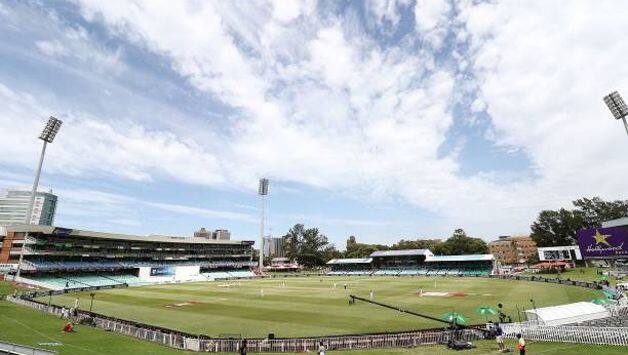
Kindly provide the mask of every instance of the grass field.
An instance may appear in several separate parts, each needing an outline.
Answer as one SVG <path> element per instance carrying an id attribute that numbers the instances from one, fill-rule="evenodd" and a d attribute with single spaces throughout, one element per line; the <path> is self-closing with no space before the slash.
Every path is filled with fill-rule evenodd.
<path id="1" fill-rule="evenodd" d="M 63 334 L 60 330 L 65 322 L 56 317 L 12 304 L 5 301 L 0 301 L 0 340 L 54 350 L 63 355 L 104 354 L 188 354 L 184 352 L 85 326 L 77 326 L 77 333 Z M 265 299 L 275 297 L 281 294 L 300 293 L 299 289 L 324 289 L 329 291 L 330 283 L 337 282 L 341 288 L 345 280 L 355 292 L 361 291 L 368 292 L 367 286 L 371 286 L 376 291 L 376 298 L 383 297 L 386 292 L 379 287 L 401 287 L 410 291 L 416 284 L 409 279 L 377 279 L 355 283 L 355 279 L 333 280 L 325 279 L 322 286 L 318 279 L 287 279 L 285 288 L 279 285 L 281 281 L 255 281 L 223 292 L 222 297 L 237 296 L 233 303 L 246 302 L 257 304 L 260 299 L 253 297 L 246 301 L 239 295 L 257 291 L 257 297 L 262 284 L 265 288 Z M 482 283 L 478 283 L 472 288 L 483 289 L 499 288 L 504 295 L 514 292 L 519 293 L 514 287 L 524 287 L 523 294 L 534 292 L 549 293 L 547 303 L 560 303 L 551 297 L 558 295 L 562 299 L 576 300 L 582 297 L 590 297 L 590 292 L 578 293 L 579 288 L 553 285 L 481 279 Z M 624 354 L 626 349 L 622 347 L 554 343 L 528 342 L 528 354 L 575 354 L 579 353 Z M 331 352 L 329 354 L 367 355 L 454 354 L 460 352 L 448 351 L 442 346 L 427 346 L 410 349 L 377 349 L 365 351 Z M 217 286 L 221 283 L 204 283 L 160 286 L 145 288 L 126 289 L 121 291 L 155 292 L 160 289 L 168 290 L 165 295 L 175 295 L 179 289 L 187 295 L 189 288 L 215 292 L 225 289 Z M 497 354 L 494 341 L 480 341 L 475 343 L 478 349 L 462 352 L 466 354 Z M 445 289 L 446 286 L 467 284 L 471 280 L 459 279 L 439 279 L 436 285 L 437 289 Z M 139 302 L 135 313 L 147 315 L 149 313 L 163 313 L 161 307 L 150 307 Z M 366 305 L 351 308 L 361 315 L 361 321 L 367 321 L 375 310 Z M 7 294 L 12 292 L 11 286 L 7 283 L 0 282 L 0 293 Z M 399 291 L 389 297 L 394 300 L 404 298 L 403 292 Z M 204 314 L 206 324 L 217 321 L 209 314 Z M 96 307 L 100 307 L 100 297 L 105 297 L 106 292 L 100 292 L 97 297 Z M 411 301 L 405 302 L 415 310 L 420 306 Z M 249 322 L 246 314 L 239 314 L 244 320 L 242 324 Z M 324 298 L 334 299 L 339 296 L 332 294 Z M 291 306 L 284 310 L 291 312 L 295 307 Z M 388 319 L 399 317 L 388 313 Z M 174 309 L 186 313 L 192 313 L 181 309 Z M 509 346 L 513 347 L 515 342 L 509 341 Z M 416 318 L 410 324 L 416 326 Z M 324 314 L 328 315 L 331 310 L 325 310 Z M 82 296 L 83 305 L 86 301 L 85 296 Z M 450 306 L 456 300 L 449 300 Z M 55 345 L 45 345 L 48 343 L 58 343 Z M 169 299 L 173 296 L 161 296 Z M 518 298 L 525 302 L 525 297 Z M 280 290 L 272 290 L 273 286 Z M 346 301 L 342 295 L 341 301 Z M 528 288 L 535 285 L 540 287 Z M 326 315 L 318 318 L 325 319 Z"/>
<path id="2" fill-rule="evenodd" d="M 325 335 L 407 330 L 443 326 L 437 322 L 400 313 L 366 303 L 348 304 L 348 292 L 367 297 L 369 290 L 374 290 L 375 300 L 438 317 L 449 311 L 457 311 L 470 318 L 470 323 L 481 323 L 485 319 L 473 311 L 481 305 L 495 306 L 501 302 L 514 321 L 518 320 L 517 306 L 520 310 L 531 308 L 530 298 L 534 299 L 537 307 L 587 300 L 599 296 L 601 292 L 578 287 L 532 282 L 476 278 L 381 278 L 377 277 L 331 278 L 308 277 L 279 279 L 251 280 L 227 283 L 213 282 L 150 286 L 99 291 L 95 294 L 94 311 L 105 314 L 189 332 L 218 336 L 222 334 L 241 334 L 246 337 L 265 337 L 269 332 L 281 337 Z M 53 304 L 72 306 L 76 296 L 80 297 L 83 309 L 89 308 L 89 295 L 85 293 L 53 297 Z M 456 297 L 418 297 L 419 290 L 426 292 L 459 292 Z M 348 290 L 342 288 L 346 282 Z"/>
<path id="3" fill-rule="evenodd" d="M 84 326 L 77 326 L 77 333 L 63 334 L 60 330 L 64 322 L 56 317 L 11 304 L 5 301 L 0 301 L 0 341 L 4 341 L 58 351 L 62 355 L 109 355 L 134 354 L 163 355 L 192 354 L 109 332 Z M 577 344 L 528 342 L 528 353 L 554 355 L 586 353 L 613 354 L 625 354 L 625 347 L 581 345 Z M 328 352 L 332 354 L 361 355 L 406 355 L 455 354 L 461 353 L 447 350 L 442 346 L 427 346 L 408 349 L 376 349 L 365 351 L 356 351 Z M 477 349 L 461 352 L 465 354 L 497 354 L 497 347 L 493 341 L 480 341 L 475 343 Z M 514 347 L 514 341 L 506 341 L 510 347 Z"/>
<path id="4" fill-rule="evenodd" d="M 579 267 L 568 269 L 564 272 L 560 274 L 536 273 L 526 273 L 532 275 L 541 276 L 549 278 L 554 278 L 558 277 L 562 279 L 566 279 L 591 282 L 596 281 L 600 281 L 601 279 L 597 272 L 600 271 L 608 271 L 608 269 L 588 267 Z M 611 276 L 606 279 L 612 284 L 616 284 L 618 280 L 614 277 Z"/>

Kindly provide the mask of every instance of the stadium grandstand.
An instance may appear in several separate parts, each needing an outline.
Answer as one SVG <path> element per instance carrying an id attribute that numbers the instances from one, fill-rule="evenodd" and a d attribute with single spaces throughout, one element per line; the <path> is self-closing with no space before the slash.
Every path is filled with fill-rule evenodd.
<path id="1" fill-rule="evenodd" d="M 485 276 L 496 272 L 497 264 L 493 254 L 436 256 L 429 249 L 408 249 L 406 250 L 395 250 L 375 251 L 367 258 L 341 259 L 332 259 L 327 264 L 329 268 L 328 275 L 373 275 L 390 276 L 417 275 L 432 276 L 436 275 L 465 276 Z"/>
<path id="2" fill-rule="evenodd" d="M 297 272 L 303 269 L 300 265 L 296 262 L 292 261 L 288 258 L 284 257 L 276 257 L 271 260 L 271 265 L 265 267 L 264 270 L 271 272 Z"/>
<path id="3" fill-rule="evenodd" d="M 371 274 L 373 271 L 372 258 L 348 258 L 344 259 L 334 259 L 330 260 L 327 264 L 330 268 L 329 275 L 360 275 Z"/>
<path id="4" fill-rule="evenodd" d="M 133 286 L 156 283 L 215 280 L 219 279 L 248 278 L 256 275 L 250 270 L 255 264 L 252 260 L 254 242 L 250 241 L 216 240 L 203 238 L 160 236 L 139 236 L 97 232 L 38 225 L 16 224 L 7 226 L 6 236 L 0 236 L 0 265 L 14 265 L 14 274 L 23 252 L 18 282 L 54 289 L 76 288 L 122 284 Z"/>

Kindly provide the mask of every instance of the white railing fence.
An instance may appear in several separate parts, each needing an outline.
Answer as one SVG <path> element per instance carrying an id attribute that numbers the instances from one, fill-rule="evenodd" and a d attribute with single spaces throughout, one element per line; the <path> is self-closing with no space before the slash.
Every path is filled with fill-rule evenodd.
<path id="1" fill-rule="evenodd" d="M 360 349 L 402 347 L 411 347 L 423 345 L 446 343 L 450 339 L 469 341 L 481 339 L 485 337 L 484 331 L 472 328 L 468 328 L 455 331 L 436 329 L 380 334 L 333 336 L 306 338 L 264 339 L 247 339 L 247 347 L 250 352 L 299 352 L 316 351 L 321 342 L 330 350 Z M 114 332 L 157 343 L 174 348 L 193 351 L 214 352 L 238 352 L 242 343 L 241 339 L 210 338 L 203 335 L 196 335 L 134 322 L 123 320 L 83 311 L 79 311 L 78 322 Z M 8 296 L 6 300 L 44 312 L 61 316 L 61 308 L 54 305 L 49 305 L 20 297 Z"/>
<path id="2" fill-rule="evenodd" d="M 516 338 L 516 334 L 521 334 L 526 340 L 574 343 L 602 345 L 615 345 L 628 346 L 628 328 L 624 327 L 601 327 L 579 326 L 566 325 L 556 326 L 547 326 L 524 323 L 501 324 L 505 338 Z"/>
<path id="3" fill-rule="evenodd" d="M 312 338 L 262 339 L 247 339 L 247 345 L 249 352 L 304 352 L 317 350 L 321 342 L 329 350 L 405 347 L 445 343 L 453 337 L 457 340 L 467 341 L 485 338 L 485 333 L 477 329 L 468 328 L 455 332 L 435 329 L 383 334 L 332 336 Z M 242 340 L 238 339 L 210 338 L 204 335 L 196 335 L 105 316 L 89 312 L 79 311 L 79 320 L 89 325 L 179 349 L 208 352 L 237 352 L 242 344 Z M 519 332 L 528 340 L 608 345 L 628 345 L 628 327 L 556 326 L 543 326 L 527 323 L 501 324 L 505 337 L 514 338 Z M 55 295 L 61 293 L 119 287 L 118 286 L 85 288 L 72 290 L 36 292 L 17 296 L 7 296 L 7 300 L 41 311 L 61 316 L 61 307 L 34 301 L 35 298 Z M 567 283 L 576 286 L 595 288 L 601 287 L 594 283 L 541 279 L 533 277 L 518 277 L 514 279 L 547 282 Z M 611 317 L 628 317 L 628 306 L 609 307 Z"/>
<path id="4" fill-rule="evenodd" d="M 21 345 L 3 342 L 0 342 L 0 354 L 8 354 L 31 355 L 55 355 L 59 352 L 35 348 Z"/>
<path id="5" fill-rule="evenodd" d="M 415 347 L 423 345 L 444 344 L 452 337 L 459 341 L 472 341 L 484 338 L 484 332 L 474 329 L 457 330 L 455 334 L 451 331 L 435 330 L 400 333 L 365 335 L 328 337 L 314 338 L 295 338 L 270 340 L 266 339 L 247 339 L 247 349 L 251 352 L 315 352 L 321 343 L 329 350 L 340 350 L 386 348 Z M 208 352 L 238 352 L 243 340 L 226 339 L 200 339 L 200 350 Z"/>

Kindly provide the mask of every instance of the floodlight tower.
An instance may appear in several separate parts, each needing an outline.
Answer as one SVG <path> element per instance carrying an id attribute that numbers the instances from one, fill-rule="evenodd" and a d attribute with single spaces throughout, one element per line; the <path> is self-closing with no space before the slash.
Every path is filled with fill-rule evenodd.
<path id="1" fill-rule="evenodd" d="M 620 118 L 623 122 L 628 135 L 628 123 L 626 119 L 628 115 L 628 107 L 618 92 L 615 91 L 604 97 L 604 101 L 607 106 L 611 112 L 615 119 L 619 120 Z"/>
<path id="2" fill-rule="evenodd" d="M 25 219 L 25 224 L 31 224 L 31 217 L 40 178 L 43 162 L 47 144 L 53 142 L 63 122 L 55 117 L 51 116 L 39 137 L 43 142 L 42 148 L 35 176 L 35 179 L 32 188 L 28 207 Z M 28 233 L 27 231 L 23 240 L 17 269 L 15 279 L 19 278 L 20 276 Z"/>
<path id="3" fill-rule="evenodd" d="M 260 272 L 263 272 L 264 245 L 264 230 L 265 208 L 265 198 L 268 194 L 269 180 L 266 178 L 261 178 L 259 181 L 258 193 L 260 196 L 261 209 L 260 232 L 260 245 L 259 262 L 259 266 Z"/>

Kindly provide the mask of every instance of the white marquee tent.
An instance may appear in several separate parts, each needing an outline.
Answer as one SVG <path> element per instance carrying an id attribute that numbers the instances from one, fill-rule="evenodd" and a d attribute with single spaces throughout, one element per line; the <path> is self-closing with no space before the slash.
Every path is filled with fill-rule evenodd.
<path id="1" fill-rule="evenodd" d="M 537 323 L 540 325 L 551 325 L 549 326 L 568 324 L 609 317 L 610 315 L 609 311 L 603 306 L 588 302 L 577 302 L 558 306 L 539 308 L 525 311 L 527 318 L 530 323 Z"/>

